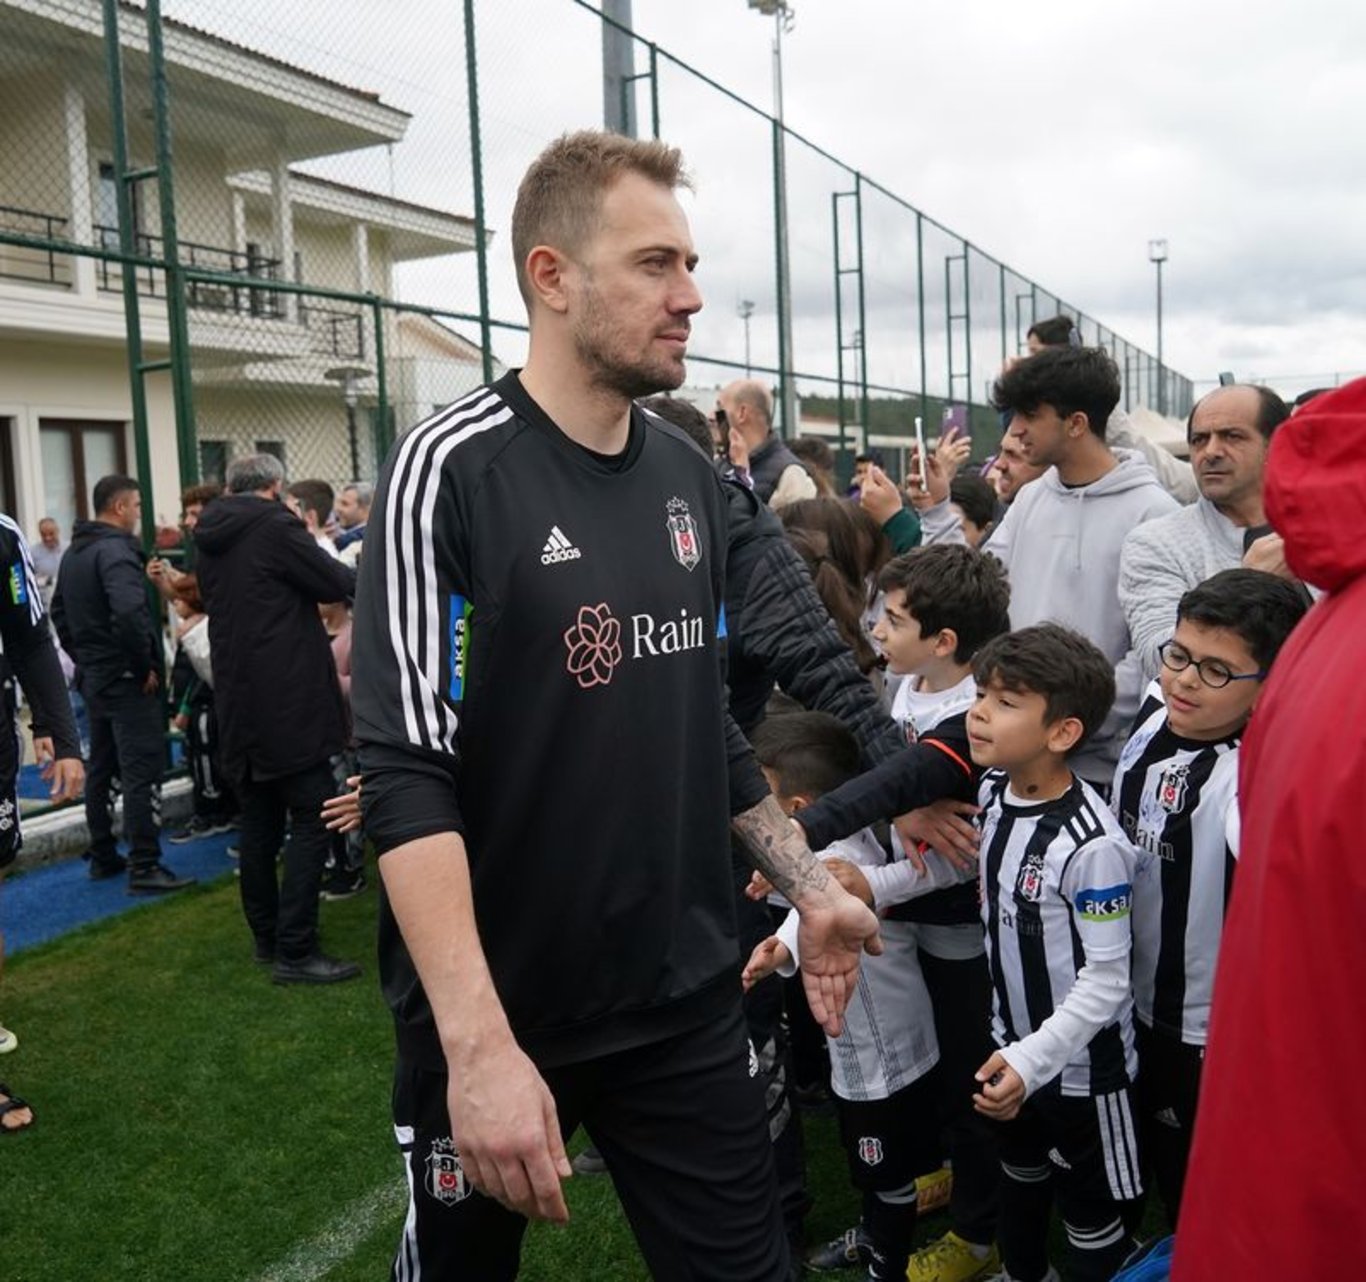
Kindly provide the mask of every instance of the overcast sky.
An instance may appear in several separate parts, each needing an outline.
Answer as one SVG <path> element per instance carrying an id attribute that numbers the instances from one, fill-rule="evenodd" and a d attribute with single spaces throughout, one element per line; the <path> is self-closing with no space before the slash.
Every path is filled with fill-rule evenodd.
<path id="1" fill-rule="evenodd" d="M 1165 355 L 1170 366 L 1199 381 L 1228 368 L 1245 377 L 1366 372 L 1366 256 L 1358 243 L 1366 223 L 1366 6 L 1320 0 L 1269 0 L 1256 7 L 1219 0 L 1051 0 L 1047 3 L 797 0 L 795 29 L 783 41 L 787 121 L 791 127 L 1014 268 L 1149 350 L 1155 349 L 1154 271 L 1146 255 L 1149 238 L 1167 238 Z M 461 7 L 450 0 L 300 0 L 289 8 L 254 0 L 168 0 L 167 11 L 372 90 L 416 117 L 392 164 L 397 195 L 471 213 Z M 698 349 L 738 358 L 743 342 L 735 302 L 754 299 L 754 359 L 772 360 L 773 271 L 768 137 L 760 120 L 666 64 L 660 86 L 664 136 L 683 145 L 698 185 L 690 206 L 709 306 L 697 322 Z M 569 0 L 479 0 L 480 77 L 490 226 L 503 234 L 517 177 L 541 144 L 560 130 L 601 120 L 598 23 Z M 635 30 L 765 109 L 771 105 L 771 22 L 748 10 L 744 0 L 633 0 Z M 831 192 L 849 186 L 848 175 L 797 148 L 788 152 L 799 364 L 833 373 Z M 870 377 L 901 386 L 916 380 L 914 220 L 885 200 L 864 203 Z M 406 274 L 409 295 L 473 311 L 472 276 L 466 264 Z M 974 392 L 999 354 L 997 284 L 991 280 L 990 309 L 977 299 Z M 942 330 L 944 253 L 953 247 L 932 237 L 926 253 L 929 330 Z M 495 311 L 518 318 L 504 234 L 492 255 Z M 379 187 L 390 181 L 386 157 L 347 157 L 331 172 Z M 931 384 L 944 380 L 942 342 L 932 355 Z"/>

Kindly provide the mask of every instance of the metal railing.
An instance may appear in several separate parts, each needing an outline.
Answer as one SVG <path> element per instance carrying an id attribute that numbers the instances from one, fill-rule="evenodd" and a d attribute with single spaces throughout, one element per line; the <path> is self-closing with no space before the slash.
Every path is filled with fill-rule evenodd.
<path id="1" fill-rule="evenodd" d="M 0 245 L 0 277 L 25 281 L 69 286 L 71 279 L 70 260 L 51 244 L 66 239 L 67 218 L 59 215 L 0 204 L 0 229 L 38 237 L 50 243 L 45 250 Z"/>
<path id="2" fill-rule="evenodd" d="M 310 333 L 312 350 L 317 354 L 343 360 L 362 360 L 366 354 L 365 321 L 359 312 L 319 306 L 301 300 L 298 308 L 300 319 Z"/>
<path id="3" fill-rule="evenodd" d="M 243 284 L 188 281 L 185 300 L 191 308 L 278 319 L 284 315 L 280 298 L 267 290 L 252 287 L 251 281 L 275 282 L 280 279 L 281 260 L 181 239 L 179 243 L 181 265 L 225 276 L 242 277 Z M 149 297 L 165 297 L 165 273 L 154 269 L 135 268 L 139 294 Z M 96 267 L 99 289 L 113 291 L 121 288 L 121 267 L 115 262 L 100 259 Z M 139 231 L 135 236 L 136 253 L 141 258 L 158 259 L 163 257 L 163 238 Z M 96 244 L 105 249 L 117 251 L 119 247 L 118 229 L 104 225 L 95 225 Z"/>

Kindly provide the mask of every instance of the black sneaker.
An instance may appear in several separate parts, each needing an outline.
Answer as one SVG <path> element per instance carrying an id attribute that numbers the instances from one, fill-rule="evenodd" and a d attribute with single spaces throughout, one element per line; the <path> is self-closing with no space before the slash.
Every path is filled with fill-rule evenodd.
<path id="1" fill-rule="evenodd" d="M 156 862 L 151 864 L 134 866 L 129 873 L 128 894 L 165 893 L 182 889 L 195 884 L 196 879 L 180 877 L 162 863 Z"/>
<path id="2" fill-rule="evenodd" d="M 321 900 L 330 902 L 345 900 L 361 893 L 365 890 L 367 883 L 364 871 L 359 869 L 352 871 L 337 868 L 329 872 L 321 887 L 319 896 Z"/>
<path id="3" fill-rule="evenodd" d="M 271 977 L 275 984 L 328 984 L 349 980 L 360 976 L 362 970 L 358 964 L 347 962 L 320 954 L 315 954 L 306 958 L 294 960 L 276 957 Z"/>
<path id="4" fill-rule="evenodd" d="M 276 948 L 273 940 L 265 939 L 255 939 L 253 956 L 255 962 L 260 965 L 273 966 L 276 960 Z"/>
<path id="5" fill-rule="evenodd" d="M 840 1237 L 812 1250 L 806 1257 L 804 1262 L 807 1269 L 818 1272 L 834 1271 L 869 1265 L 872 1259 L 871 1243 L 861 1223 L 849 1229 Z"/>
<path id="6" fill-rule="evenodd" d="M 217 835 L 234 830 L 234 825 L 225 820 L 209 820 L 196 815 L 192 817 L 185 828 L 169 835 L 166 839 L 170 844 L 184 844 L 192 841 Z"/>
<path id="7" fill-rule="evenodd" d="M 88 876 L 92 880 L 103 880 L 112 878 L 122 875 L 127 869 L 127 860 L 117 854 L 107 856 L 99 856 L 87 851 L 82 857 L 89 862 Z"/>

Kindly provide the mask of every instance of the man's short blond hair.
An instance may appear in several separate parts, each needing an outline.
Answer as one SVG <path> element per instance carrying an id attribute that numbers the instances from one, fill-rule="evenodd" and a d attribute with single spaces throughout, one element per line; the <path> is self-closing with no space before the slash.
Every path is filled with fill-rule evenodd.
<path id="1" fill-rule="evenodd" d="M 529 309 L 533 296 L 526 274 L 527 255 L 538 245 L 548 245 L 572 257 L 580 251 L 594 233 L 603 196 L 620 177 L 632 172 L 671 190 L 692 185 L 683 168 L 681 151 L 656 140 L 637 140 L 609 132 L 586 130 L 565 134 L 547 147 L 534 161 L 519 186 L 511 223 L 511 236 L 518 286 Z"/>

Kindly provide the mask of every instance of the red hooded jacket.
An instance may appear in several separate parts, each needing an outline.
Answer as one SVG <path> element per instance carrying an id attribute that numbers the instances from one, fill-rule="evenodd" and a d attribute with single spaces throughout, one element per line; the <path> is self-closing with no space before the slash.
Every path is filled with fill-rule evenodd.
<path id="1" fill-rule="evenodd" d="M 1366 379 L 1317 398 L 1275 432 L 1269 456 L 1265 499 L 1268 518 L 1285 540 L 1287 562 L 1298 576 L 1328 593 L 1297 628 L 1275 663 L 1241 748 L 1242 849 L 1218 966 L 1199 1114 L 1177 1238 L 1173 1282 L 1288 1282 L 1356 1274 L 1366 1216 L 1361 1172 L 1366 1161 L 1366 855 L 1362 810 L 1366 790 Z"/>

